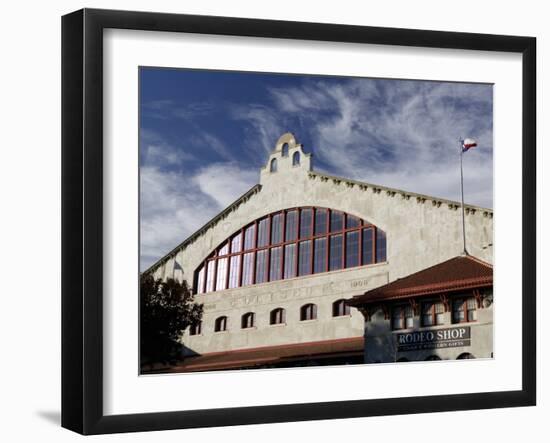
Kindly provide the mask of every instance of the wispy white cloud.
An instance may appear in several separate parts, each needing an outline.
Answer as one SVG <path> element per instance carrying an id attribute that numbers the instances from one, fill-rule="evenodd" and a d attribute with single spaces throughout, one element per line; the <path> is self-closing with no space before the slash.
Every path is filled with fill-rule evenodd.
<path id="1" fill-rule="evenodd" d="M 140 133 L 140 145 L 142 162 L 149 166 L 156 165 L 160 167 L 183 165 L 191 161 L 195 160 L 195 156 L 188 150 L 181 149 L 180 146 L 170 143 L 164 139 L 161 135 L 152 130 L 142 129 Z"/>
<path id="2" fill-rule="evenodd" d="M 193 102 L 183 105 L 178 103 L 171 99 L 158 99 L 145 102 L 141 105 L 141 109 L 145 116 L 163 120 L 170 119 L 187 119 L 191 120 L 199 116 L 202 116 L 210 114 L 216 109 L 221 108 L 219 103 L 216 107 L 213 103 L 205 102 Z"/>
<path id="3" fill-rule="evenodd" d="M 458 199 L 459 136 L 478 138 L 480 147 L 464 155 L 467 199 L 472 204 L 492 207 L 492 92 L 489 86 L 446 83 L 402 81 L 398 82 L 354 80 L 330 87 L 322 81 L 312 81 L 301 87 L 271 90 L 278 111 L 297 114 L 306 119 L 306 127 L 315 143 L 313 153 L 331 173 L 385 185 L 448 198 Z"/>
<path id="4" fill-rule="evenodd" d="M 263 163 L 273 148 L 275 143 L 282 133 L 286 132 L 279 112 L 266 106 L 257 104 L 252 104 L 248 106 L 235 106 L 231 111 L 231 117 L 244 123 L 245 137 L 243 141 L 243 145 L 247 150 L 250 157 L 257 163 Z"/>
<path id="5" fill-rule="evenodd" d="M 204 149 L 215 153 L 221 158 L 229 161 L 233 160 L 235 156 L 223 141 L 218 137 L 214 135 L 201 130 L 198 127 L 195 134 L 190 135 L 190 141 L 192 145 L 198 149 Z"/>
<path id="6" fill-rule="evenodd" d="M 190 174 L 178 171 L 164 171 L 156 166 L 146 166 L 140 168 L 140 228 L 141 260 L 140 266 L 143 270 L 172 249 L 255 184 L 258 180 L 257 174 L 248 170 L 244 170 L 234 163 L 216 163 Z"/>
<path id="7" fill-rule="evenodd" d="M 209 165 L 202 169 L 193 177 L 193 181 L 198 187 L 203 194 L 209 197 L 217 203 L 218 207 L 223 208 L 230 204 L 253 186 L 259 181 L 259 175 L 257 170 L 244 169 L 236 163 L 218 163 Z"/>

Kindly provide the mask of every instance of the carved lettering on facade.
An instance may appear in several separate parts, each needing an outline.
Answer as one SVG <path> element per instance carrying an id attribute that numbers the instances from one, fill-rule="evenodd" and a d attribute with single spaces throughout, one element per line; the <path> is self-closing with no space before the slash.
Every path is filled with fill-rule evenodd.
<path id="1" fill-rule="evenodd" d="M 369 282 L 369 279 L 361 279 L 359 280 L 355 280 L 351 281 L 351 287 L 354 288 L 360 288 L 368 286 Z"/>

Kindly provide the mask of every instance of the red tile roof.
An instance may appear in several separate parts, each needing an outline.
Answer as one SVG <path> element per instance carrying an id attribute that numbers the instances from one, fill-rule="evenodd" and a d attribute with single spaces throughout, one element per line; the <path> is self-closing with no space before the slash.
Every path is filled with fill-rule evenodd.
<path id="1" fill-rule="evenodd" d="M 382 286 L 366 292 L 348 300 L 348 304 L 352 306 L 359 306 L 376 301 L 388 300 L 448 292 L 458 291 L 493 286 L 493 266 L 470 255 L 458 256 Z"/>
<path id="2" fill-rule="evenodd" d="M 306 358 L 323 358 L 353 355 L 362 355 L 364 348 L 364 341 L 363 337 L 348 338 L 331 340 L 254 348 L 222 352 L 210 353 L 187 358 L 180 364 L 162 372 L 184 372 L 205 371 L 227 369 L 234 369 L 272 364 L 278 364 Z"/>

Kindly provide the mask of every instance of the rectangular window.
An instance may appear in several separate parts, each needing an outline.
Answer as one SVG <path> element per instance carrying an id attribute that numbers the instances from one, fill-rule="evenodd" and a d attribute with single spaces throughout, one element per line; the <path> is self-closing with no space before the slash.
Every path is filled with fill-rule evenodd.
<path id="1" fill-rule="evenodd" d="M 427 326 L 440 325 L 445 324 L 445 308 L 443 303 L 439 302 L 428 302 L 422 304 L 422 325 Z"/>
<path id="2" fill-rule="evenodd" d="M 453 323 L 458 323 L 475 321 L 477 320 L 476 301 L 474 297 L 470 297 L 466 299 L 459 299 L 453 300 L 452 307 L 453 305 Z"/>
<path id="3" fill-rule="evenodd" d="M 327 267 L 327 237 L 323 238 L 315 239 L 314 244 L 314 273 L 318 273 L 325 272 Z"/>
<path id="4" fill-rule="evenodd" d="M 269 241 L 269 218 L 265 218 L 259 221 L 258 226 L 258 248 L 268 245 Z"/>
<path id="5" fill-rule="evenodd" d="M 232 256 L 230 259 L 229 282 L 229 288 L 235 288 L 239 286 L 240 263 L 240 255 L 236 255 L 238 256 Z"/>
<path id="6" fill-rule="evenodd" d="M 285 240 L 288 241 L 297 240 L 297 218 L 298 210 L 292 210 L 287 212 L 286 217 L 286 225 Z"/>
<path id="7" fill-rule="evenodd" d="M 413 319 L 413 308 L 409 305 L 395 306 L 392 311 L 392 329 L 409 329 L 414 327 Z"/>
<path id="8" fill-rule="evenodd" d="M 376 261 L 377 263 L 386 261 L 386 236 L 384 232 L 378 229 L 376 229 Z"/>
<path id="9" fill-rule="evenodd" d="M 453 323 L 460 323 L 465 321 L 465 315 L 463 306 L 464 304 L 464 300 L 462 299 L 457 299 L 452 301 L 453 309 Z"/>
<path id="10" fill-rule="evenodd" d="M 403 329 L 404 329 L 404 315 L 403 308 L 399 306 L 393 308 L 392 313 L 392 329 L 396 330 Z"/>
<path id="11" fill-rule="evenodd" d="M 346 218 L 346 228 L 352 228 L 359 227 L 361 223 L 361 220 L 357 217 L 351 215 L 347 215 Z"/>
<path id="12" fill-rule="evenodd" d="M 367 229 L 363 229 L 362 248 L 362 264 L 364 265 L 373 264 L 373 229 L 369 228 Z"/>
<path id="13" fill-rule="evenodd" d="M 262 250 L 257 252 L 256 257 L 256 274 L 255 283 L 262 283 L 267 281 L 267 256 L 268 250 Z"/>
<path id="14" fill-rule="evenodd" d="M 346 233 L 346 268 L 354 267 L 359 265 L 359 231 L 354 231 Z"/>
<path id="15" fill-rule="evenodd" d="M 253 249 L 255 247 L 254 240 L 255 229 L 255 225 L 251 225 L 245 229 L 244 242 L 244 249 L 247 250 Z"/>
<path id="16" fill-rule="evenodd" d="M 300 214 L 300 238 L 306 238 L 311 237 L 312 233 L 312 227 L 313 209 L 302 209 Z"/>
<path id="17" fill-rule="evenodd" d="M 204 291 L 204 284 L 205 270 L 204 266 L 201 266 L 200 270 L 197 275 L 196 293 L 203 293 Z"/>
<path id="18" fill-rule="evenodd" d="M 253 261 L 254 253 L 246 253 L 243 257 L 243 267 L 242 284 L 243 286 L 247 285 L 251 285 L 253 282 Z"/>
<path id="19" fill-rule="evenodd" d="M 216 261 L 212 260 L 208 262 L 207 269 L 207 271 L 206 292 L 210 292 L 214 290 L 214 285 L 215 271 Z"/>
<path id="20" fill-rule="evenodd" d="M 422 306 L 422 325 L 425 326 L 431 326 L 434 324 L 433 307 L 433 303 L 424 303 Z"/>
<path id="21" fill-rule="evenodd" d="M 337 270 L 342 268 L 342 259 L 343 251 L 342 252 L 343 241 L 342 240 L 343 238 L 341 234 L 339 235 L 334 235 L 330 237 L 330 242 L 329 265 L 329 271 Z"/>
<path id="22" fill-rule="evenodd" d="M 407 305 L 405 308 L 405 326 L 408 330 L 414 327 L 414 311 L 412 307 L 413 306 Z"/>
<path id="23" fill-rule="evenodd" d="M 325 209 L 316 209 L 315 212 L 315 230 L 314 228 L 315 235 L 323 234 L 327 233 L 327 228 L 328 214 L 327 216 L 328 211 Z"/>
<path id="24" fill-rule="evenodd" d="M 299 276 L 308 275 L 311 273 L 311 241 L 306 241 L 299 243 L 299 252 L 298 273 Z"/>
<path id="25" fill-rule="evenodd" d="M 344 218 L 342 213 L 337 211 L 331 211 L 330 222 L 330 232 L 334 232 L 343 230 L 344 224 Z"/>
<path id="26" fill-rule="evenodd" d="M 229 252 L 229 245 L 227 241 L 226 243 L 221 246 L 218 251 L 218 256 L 223 256 L 228 254 Z"/>
<path id="27" fill-rule="evenodd" d="M 441 325 L 445 323 L 445 311 L 444 304 L 442 303 L 435 303 L 434 309 L 435 313 L 435 324 L 437 325 Z"/>
<path id="28" fill-rule="evenodd" d="M 283 240 L 283 235 L 282 229 L 283 223 L 283 214 L 279 213 L 272 216 L 271 227 L 271 244 L 280 244 Z"/>
<path id="29" fill-rule="evenodd" d="M 216 291 L 222 290 L 226 289 L 226 282 L 228 263 L 228 257 L 219 259 L 218 260 L 217 274 L 216 283 Z"/>
<path id="30" fill-rule="evenodd" d="M 291 244 L 284 247 L 285 254 L 284 261 L 284 278 L 287 279 L 292 278 L 296 276 L 296 244 Z"/>
<path id="31" fill-rule="evenodd" d="M 467 318 L 469 322 L 478 320 L 477 319 L 476 301 L 474 297 L 471 297 L 467 299 L 466 304 L 467 314 Z"/>
<path id="32" fill-rule="evenodd" d="M 281 261 L 282 255 L 282 247 L 275 247 L 270 250 L 270 269 L 269 280 L 272 281 L 280 280 L 282 276 L 282 271 L 281 267 L 282 263 Z"/>
<path id="33" fill-rule="evenodd" d="M 242 235 L 243 234 L 239 233 L 232 238 L 231 243 L 231 253 L 236 253 L 241 251 L 242 249 L 242 244 L 241 246 L 242 240 Z"/>

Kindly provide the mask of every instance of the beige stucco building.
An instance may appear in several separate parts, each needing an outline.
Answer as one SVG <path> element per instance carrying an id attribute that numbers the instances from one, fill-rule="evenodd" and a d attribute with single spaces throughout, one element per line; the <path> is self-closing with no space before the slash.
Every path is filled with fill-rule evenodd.
<path id="1" fill-rule="evenodd" d="M 364 316 L 342 301 L 459 255 L 463 251 L 460 203 L 439 198 L 324 174 L 313 170 L 311 154 L 305 152 L 292 134 L 286 133 L 278 140 L 264 167 L 259 172 L 259 183 L 147 270 L 157 278 L 186 280 L 196 293 L 196 301 L 205 304 L 201 327 L 187 330 L 182 338 L 188 353 L 201 355 L 194 366 L 187 362 L 187 370 L 220 369 L 235 367 L 247 367 L 334 363 L 353 363 L 363 361 Z M 492 263 L 493 210 L 466 205 L 467 251 L 485 262 Z"/>

